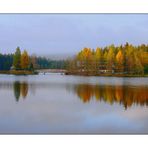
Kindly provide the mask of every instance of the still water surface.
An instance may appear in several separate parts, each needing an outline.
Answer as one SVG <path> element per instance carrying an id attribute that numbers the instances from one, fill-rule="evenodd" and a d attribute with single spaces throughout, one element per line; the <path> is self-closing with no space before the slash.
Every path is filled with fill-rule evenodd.
<path id="1" fill-rule="evenodd" d="M 148 133 L 148 78 L 126 78 L 104 77 L 94 77 L 72 76 L 68 76 L 57 74 L 46 74 L 48 75 L 25 76 L 0 75 L 0 134 L 10 133 L 18 134 L 17 133 L 25 134 L 24 133 L 52 134 L 56 133 L 61 134 L 85 134 L 85 133 L 89 134 L 95 133 L 99 134 L 106 133 Z"/>

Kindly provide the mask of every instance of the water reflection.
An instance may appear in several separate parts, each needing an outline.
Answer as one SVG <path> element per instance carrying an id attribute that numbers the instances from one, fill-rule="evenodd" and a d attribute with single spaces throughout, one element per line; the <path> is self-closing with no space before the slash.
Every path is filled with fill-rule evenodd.
<path id="1" fill-rule="evenodd" d="M 77 95 L 84 103 L 89 102 L 90 102 L 90 100 L 95 98 L 98 101 L 103 101 L 110 104 L 117 103 L 124 106 L 126 110 L 129 106 L 130 107 L 133 105 L 139 105 L 144 106 L 144 105 L 148 106 L 148 86 L 128 86 L 120 85 L 114 86 L 105 85 L 98 86 L 100 85 L 93 85 L 81 84 L 79 85 L 75 85 L 73 88 L 74 93 L 78 94 Z"/>
<path id="2" fill-rule="evenodd" d="M 14 96 L 15 96 L 17 103 L 19 100 L 20 96 L 23 96 L 21 97 L 26 98 L 28 93 L 28 83 L 27 82 L 23 82 L 15 81 L 13 85 L 14 92 Z"/>
<path id="3" fill-rule="evenodd" d="M 0 82 L 0 89 L 5 90 L 10 90 L 14 92 L 14 96 L 16 101 L 18 102 L 22 96 L 23 100 L 24 99 L 28 97 L 28 92 L 30 92 L 30 98 L 31 96 L 35 97 L 36 92 L 38 92 L 38 94 L 42 93 L 46 95 L 47 96 L 51 96 L 51 94 L 52 94 L 54 98 L 54 93 L 62 93 L 61 96 L 68 95 L 68 91 L 73 93 L 77 95 L 77 96 L 82 102 L 87 103 L 94 99 L 99 102 L 103 101 L 104 102 L 112 105 L 112 104 L 116 103 L 123 106 L 126 109 L 134 105 L 147 106 L 148 106 L 148 85 L 135 85 L 137 86 L 131 85 L 109 85 L 105 84 L 101 85 L 95 85 L 84 83 L 86 84 L 77 84 L 59 83 L 55 83 L 49 82 L 51 83 L 39 82 L 21 81 L 17 80 L 19 81 L 7 82 Z"/>

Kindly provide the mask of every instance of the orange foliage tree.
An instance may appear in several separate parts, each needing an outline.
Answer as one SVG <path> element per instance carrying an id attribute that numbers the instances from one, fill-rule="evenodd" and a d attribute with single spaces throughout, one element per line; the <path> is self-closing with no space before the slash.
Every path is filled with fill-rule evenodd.
<path id="1" fill-rule="evenodd" d="M 26 50 L 25 49 L 21 56 L 21 68 L 23 69 L 27 69 L 29 65 L 29 58 L 28 54 Z"/>

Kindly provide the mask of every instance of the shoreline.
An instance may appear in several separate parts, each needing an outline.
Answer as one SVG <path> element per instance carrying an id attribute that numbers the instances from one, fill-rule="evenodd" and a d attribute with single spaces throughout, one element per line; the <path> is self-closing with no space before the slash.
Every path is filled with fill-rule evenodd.
<path id="1" fill-rule="evenodd" d="M 4 74 L 13 75 L 36 75 L 39 73 L 35 71 L 21 70 L 11 70 L 9 71 L 0 71 L 0 74 Z"/>
<path id="2" fill-rule="evenodd" d="M 137 77 L 148 77 L 148 74 L 140 75 L 134 74 L 136 75 L 126 74 L 101 74 L 95 75 L 91 74 L 77 73 L 66 72 L 65 75 L 69 75 L 78 76 L 90 76 L 103 77 L 132 77 L 130 78 L 134 77 L 132 78 Z"/>
<path id="3" fill-rule="evenodd" d="M 132 77 L 130 78 L 134 77 L 132 78 L 137 77 L 148 77 L 148 74 L 140 75 L 134 74 L 136 75 L 126 74 L 97 74 L 97 75 L 82 73 L 68 72 L 65 72 L 64 75 L 68 75 L 79 76 L 88 76 L 103 77 Z M 17 75 L 38 75 L 39 72 L 37 71 L 20 70 L 11 70 L 9 71 L 0 71 L 0 74 Z"/>

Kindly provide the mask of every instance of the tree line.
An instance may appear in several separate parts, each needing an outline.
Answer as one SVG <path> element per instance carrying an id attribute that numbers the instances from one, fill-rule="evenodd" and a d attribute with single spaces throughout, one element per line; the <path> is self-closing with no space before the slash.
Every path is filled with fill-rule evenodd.
<path id="1" fill-rule="evenodd" d="M 19 47 L 17 47 L 15 53 L 11 54 L 1 54 L 0 52 L 0 70 L 8 70 L 12 69 L 19 70 L 25 70 L 42 69 L 48 69 L 46 68 L 53 69 L 64 69 L 65 63 L 65 61 L 63 60 L 50 60 L 49 58 L 33 55 L 29 55 L 26 49 L 22 53 Z"/>
<path id="2" fill-rule="evenodd" d="M 148 74 L 148 45 L 143 44 L 138 46 L 133 46 L 132 44 L 126 43 L 125 45 L 115 46 L 116 45 L 111 45 L 103 48 L 97 47 L 96 50 L 89 48 L 86 47 L 79 52 L 73 59 L 69 59 L 67 62 L 67 70 L 70 72 L 68 73 L 79 74 L 94 75 L 98 75 L 103 73 L 110 74 L 136 74 L 141 75 Z"/>

